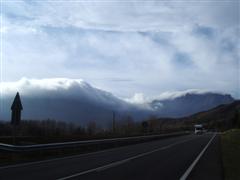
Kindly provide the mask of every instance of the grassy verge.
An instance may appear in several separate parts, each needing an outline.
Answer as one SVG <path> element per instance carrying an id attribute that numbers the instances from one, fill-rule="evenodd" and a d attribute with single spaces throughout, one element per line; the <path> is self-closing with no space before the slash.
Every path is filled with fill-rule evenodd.
<path id="1" fill-rule="evenodd" d="M 223 166 L 224 170 L 225 180 L 233 180 L 240 179 L 240 129 L 234 129 L 226 132 L 221 136 L 222 154 Z"/>

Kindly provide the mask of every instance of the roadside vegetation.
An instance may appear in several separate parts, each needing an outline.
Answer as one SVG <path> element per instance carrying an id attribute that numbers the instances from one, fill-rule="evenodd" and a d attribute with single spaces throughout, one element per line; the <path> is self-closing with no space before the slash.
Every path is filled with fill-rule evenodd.
<path id="1" fill-rule="evenodd" d="M 20 145 L 26 145 L 61 142 L 74 141 L 109 138 L 125 137 L 145 135 L 161 134 L 184 131 L 194 131 L 194 124 L 204 124 L 205 129 L 216 131 L 223 131 L 234 128 L 240 128 L 240 117 L 239 119 L 240 100 L 228 105 L 222 105 L 211 110 L 199 113 L 188 117 L 178 118 L 157 118 L 156 116 L 152 116 L 142 121 L 135 121 L 129 114 L 120 119 L 119 117 L 114 119 L 104 126 L 101 126 L 99 122 L 95 121 L 92 121 L 84 125 L 75 124 L 68 122 L 62 122 L 54 120 L 22 120 L 21 123 L 14 128 L 9 122 L 4 121 L 0 121 L 0 143 L 4 143 Z M 114 144 L 111 146 L 94 146 L 83 148 L 76 148 L 44 151 L 32 153 L 11 153 L 0 151 L 0 158 L 1 160 L 0 165 L 4 164 L 27 161 L 64 156 L 69 155 L 90 152 L 120 146 L 119 144 Z M 226 167 L 226 178 L 229 174 L 228 167 L 232 164 L 227 162 L 235 162 L 230 159 L 239 156 L 238 154 L 231 157 L 231 153 L 239 151 L 239 143 L 237 147 L 237 138 L 240 143 L 239 132 L 236 138 L 229 130 L 223 137 L 223 149 Z M 240 172 L 240 171 L 235 168 L 234 172 Z M 235 173 L 230 173 L 230 175 Z"/>
<path id="2" fill-rule="evenodd" d="M 240 179 L 240 136 L 240 129 L 231 129 L 233 130 L 226 131 L 221 137 L 222 152 L 222 156 L 224 172 L 225 180 L 235 180 Z"/>
<path id="3" fill-rule="evenodd" d="M 58 142 L 82 140 L 122 137 L 131 136 L 144 135 L 168 133 L 182 131 L 193 131 L 195 124 L 203 124 L 206 129 L 214 131 L 224 131 L 235 128 L 240 128 L 240 120 L 239 116 L 240 108 L 240 101 L 235 101 L 234 103 L 219 106 L 210 110 L 198 113 L 187 117 L 177 118 L 159 118 L 155 116 L 152 116 L 142 121 L 137 121 L 129 115 L 114 118 L 106 124 L 104 125 L 97 121 L 91 121 L 86 124 L 75 124 L 68 122 L 62 122 L 54 120 L 23 120 L 14 130 L 10 123 L 5 121 L 0 121 L 0 143 L 13 143 L 13 130 L 16 136 L 15 141 L 16 144 L 32 144 L 45 143 Z"/>
<path id="4" fill-rule="evenodd" d="M 122 137 L 131 136 L 146 135 L 168 133 L 187 130 L 185 127 L 175 124 L 172 120 L 172 125 L 166 122 L 170 120 L 161 120 L 161 121 L 154 117 L 152 117 L 144 121 L 140 122 L 134 121 L 130 116 L 123 120 L 114 122 L 110 122 L 107 127 L 101 127 L 94 121 L 89 122 L 86 126 L 81 126 L 76 124 L 51 120 L 23 120 L 20 125 L 19 125 L 13 129 L 12 125 L 8 122 L 0 121 L 0 143 L 6 143 L 13 144 L 13 130 L 15 130 L 15 144 L 23 145 L 26 144 L 33 144 L 46 143 L 59 142 L 74 141 L 95 139 L 108 138 Z"/>
<path id="5" fill-rule="evenodd" d="M 179 127 L 177 128 L 174 126 L 162 126 L 162 121 L 157 120 L 153 117 L 145 121 L 141 122 L 136 122 L 129 116 L 127 119 L 119 121 L 113 122 L 107 127 L 103 128 L 98 125 L 93 121 L 88 123 L 87 125 L 83 127 L 79 125 L 70 123 L 63 122 L 52 120 L 23 120 L 19 125 L 14 128 L 9 122 L 0 121 L 0 143 L 5 143 L 19 145 L 29 145 L 45 143 L 65 142 L 70 141 L 76 141 L 96 139 L 110 138 L 132 136 L 147 135 L 176 132 L 184 130 Z M 131 142 L 123 142 L 119 143 L 115 143 L 105 144 L 99 144 L 88 146 L 77 147 L 57 149 L 44 150 L 40 151 L 15 153 L 14 152 L 0 151 L 0 160 L 1 158 L 0 166 L 11 164 L 33 161 L 65 156 L 78 154 L 91 152 L 121 146 L 127 145 Z M 138 141 L 130 143 L 134 144 L 139 142 Z"/>

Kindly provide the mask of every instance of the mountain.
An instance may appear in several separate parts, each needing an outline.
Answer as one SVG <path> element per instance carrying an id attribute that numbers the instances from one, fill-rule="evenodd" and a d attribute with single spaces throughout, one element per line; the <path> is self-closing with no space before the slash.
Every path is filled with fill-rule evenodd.
<path id="1" fill-rule="evenodd" d="M 16 91 L 19 91 L 21 96 L 23 107 L 22 119 L 52 119 L 64 121 L 69 121 L 82 124 L 84 125 L 92 120 L 100 124 L 106 124 L 112 121 L 113 111 L 117 114 L 118 118 L 123 118 L 122 115 L 134 114 L 134 118 L 143 117 L 145 112 L 140 107 L 126 102 L 108 92 L 93 87 L 89 84 L 79 79 L 72 79 L 59 78 L 55 79 L 48 79 L 36 80 L 22 79 L 16 84 L 7 84 L 8 90 L 9 93 L 3 96 L 4 108 L 0 118 L 1 119 L 10 120 L 10 108 Z"/>
<path id="2" fill-rule="evenodd" d="M 155 108 L 156 114 L 157 116 L 166 117 L 182 117 L 191 115 L 195 113 L 207 110 L 215 107 L 221 104 L 227 104 L 233 102 L 234 100 L 231 96 L 231 95 L 226 94 L 222 94 L 210 92 L 199 93 L 193 92 L 188 92 L 186 93 L 181 95 L 173 98 L 169 98 L 161 100 L 154 100 L 149 104 L 154 110 Z"/>
<path id="3" fill-rule="evenodd" d="M 229 104 L 220 105 L 214 108 L 207 111 L 201 112 L 193 115 L 185 119 L 186 122 L 200 123 L 204 124 L 209 128 L 211 129 L 216 128 L 224 130 L 238 127 L 239 129 L 240 127 L 240 100 L 237 100 Z"/>
<path id="4" fill-rule="evenodd" d="M 223 104 L 211 109 L 188 116 L 180 118 L 153 118 L 149 120 L 154 122 L 150 123 L 155 125 L 155 130 L 163 132 L 176 131 L 188 130 L 193 131 L 194 129 L 194 125 L 197 124 L 203 124 L 206 129 L 210 130 L 214 130 L 223 131 L 234 128 L 240 128 L 240 100 L 235 100 L 235 101 L 229 104 Z"/>
<path id="5" fill-rule="evenodd" d="M 142 120 L 154 115 L 158 117 L 181 117 L 186 116 L 215 107 L 221 104 L 225 104 L 233 102 L 233 98 L 229 95 L 225 95 L 217 93 L 213 93 L 207 92 L 203 93 L 191 92 L 183 93 L 162 99 L 156 99 L 149 103 L 141 104 L 136 104 L 130 103 L 113 95 L 110 93 L 94 87 L 86 82 L 79 79 L 71 79 L 61 78 L 36 80 L 23 78 L 19 81 L 10 83 L 3 84 L 3 97 L 1 101 L 4 106 L 1 110 L 0 115 L 0 120 L 9 120 L 11 115 L 10 108 L 17 91 L 19 92 L 21 97 L 23 106 L 22 119 L 36 119 L 40 120 L 45 119 L 51 119 L 74 122 L 85 126 L 89 121 L 94 121 L 102 125 L 106 125 L 112 122 L 113 112 L 116 114 L 116 120 L 126 119 L 130 116 L 136 120 Z"/>

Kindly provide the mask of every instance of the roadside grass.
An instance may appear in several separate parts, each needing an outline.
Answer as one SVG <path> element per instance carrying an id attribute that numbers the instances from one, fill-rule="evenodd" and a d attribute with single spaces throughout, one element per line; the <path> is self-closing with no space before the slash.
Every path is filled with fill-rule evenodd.
<path id="1" fill-rule="evenodd" d="M 222 156 L 224 172 L 225 180 L 235 180 L 240 179 L 240 129 L 232 129 L 222 134 L 221 139 L 222 152 Z"/>

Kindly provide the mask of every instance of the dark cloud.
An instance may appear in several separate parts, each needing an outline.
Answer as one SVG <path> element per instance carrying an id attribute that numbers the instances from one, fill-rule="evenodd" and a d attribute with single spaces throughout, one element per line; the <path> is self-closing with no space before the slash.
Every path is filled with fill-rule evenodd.
<path id="1" fill-rule="evenodd" d="M 191 58 L 187 53 L 178 52 L 174 54 L 173 61 L 174 61 L 173 64 L 175 64 L 177 68 L 193 68 L 194 64 L 194 63 Z"/>
<path id="2" fill-rule="evenodd" d="M 199 36 L 202 36 L 208 38 L 214 38 L 215 34 L 215 30 L 214 29 L 210 27 L 202 26 L 197 25 L 193 30 L 193 34 L 194 33 Z"/>

